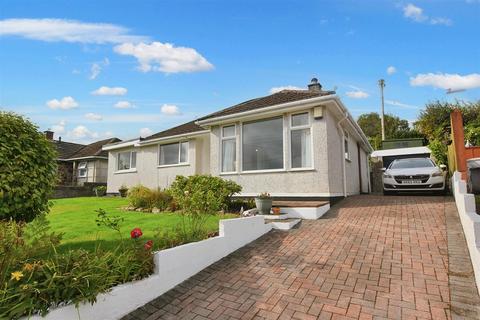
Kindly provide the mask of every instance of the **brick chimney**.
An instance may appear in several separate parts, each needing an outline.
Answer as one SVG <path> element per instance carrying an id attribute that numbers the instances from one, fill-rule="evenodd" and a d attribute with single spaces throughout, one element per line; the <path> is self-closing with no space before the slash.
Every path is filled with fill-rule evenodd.
<path id="1" fill-rule="evenodd" d="M 53 140 L 54 134 L 54 132 L 50 130 L 45 130 L 47 131 L 44 131 L 45 136 L 47 139 L 48 140 Z"/>
<path id="2" fill-rule="evenodd" d="M 308 90 L 311 91 L 316 92 L 320 92 L 322 91 L 322 87 L 320 83 L 319 83 L 317 78 L 312 78 L 311 82 L 312 83 L 308 84 Z"/>

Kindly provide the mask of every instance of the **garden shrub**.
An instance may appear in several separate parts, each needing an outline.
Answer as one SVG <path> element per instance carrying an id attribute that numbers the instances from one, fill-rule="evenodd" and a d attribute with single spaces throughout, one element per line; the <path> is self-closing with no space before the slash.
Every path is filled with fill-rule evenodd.
<path id="1" fill-rule="evenodd" d="M 159 189 L 153 190 L 141 185 L 137 185 L 129 190 L 128 195 L 129 200 L 131 205 L 136 208 L 150 209 L 157 208 L 161 211 L 165 211 L 171 207 L 172 198 L 168 192 Z"/>
<path id="2" fill-rule="evenodd" d="M 48 222 L 41 217 L 28 224 L 12 221 L 0 223 L 0 278 L 2 285 L 0 289 L 0 319 L 14 319 L 35 314 L 45 315 L 52 308 L 67 304 L 73 303 L 77 305 L 82 302 L 94 303 L 98 294 L 109 291 L 111 287 L 123 283 L 144 278 L 153 272 L 153 260 L 151 252 L 153 244 L 151 240 L 145 241 L 141 239 L 141 231 L 137 228 L 132 231 L 131 239 L 127 241 L 120 241 L 118 246 L 112 250 L 104 250 L 99 246 L 92 252 L 81 249 L 73 250 L 60 254 L 55 250 L 58 245 L 60 236 L 49 232 Z M 101 211 L 97 223 L 102 226 L 106 226 L 120 233 L 120 220 Z"/>
<path id="3" fill-rule="evenodd" d="M 37 215 L 47 212 L 49 208 L 48 198 L 57 182 L 57 176 L 56 151 L 52 143 L 48 141 L 35 125 L 23 117 L 13 113 L 0 111 L 0 220 L 7 220 L 11 218 L 17 221 L 32 221 Z"/>
<path id="4" fill-rule="evenodd" d="M 184 216 L 183 233 L 186 241 L 197 240 L 207 236 L 205 225 L 208 215 L 215 214 L 227 208 L 231 200 L 232 195 L 241 191 L 241 186 L 232 181 L 221 179 L 223 178 L 207 175 L 193 175 L 188 177 L 182 176 L 177 176 L 170 188 L 170 192 L 174 200 L 180 207 Z"/>

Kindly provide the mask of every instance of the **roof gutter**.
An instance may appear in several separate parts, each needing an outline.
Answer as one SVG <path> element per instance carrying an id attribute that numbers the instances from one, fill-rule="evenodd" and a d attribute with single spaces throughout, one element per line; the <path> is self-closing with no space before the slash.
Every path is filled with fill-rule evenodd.
<path id="1" fill-rule="evenodd" d="M 350 124 L 362 140 L 367 150 L 365 150 L 369 153 L 373 152 L 373 149 L 364 133 L 358 124 L 353 118 L 343 103 L 339 98 L 338 96 L 334 96 L 335 101 L 339 111 L 344 115 Z"/>
<path id="2" fill-rule="evenodd" d="M 104 145 L 102 148 L 102 150 L 106 151 L 124 148 L 127 147 L 136 146 L 136 144 L 141 140 L 137 139 L 135 140 L 133 140 L 111 144 Z"/>
<path id="3" fill-rule="evenodd" d="M 136 147 L 148 145 L 155 144 L 166 141 L 193 137 L 201 135 L 210 133 L 210 130 L 200 130 L 202 131 L 198 131 L 187 133 L 182 134 L 163 137 L 158 138 L 149 140 L 144 140 L 135 144 Z"/>
<path id="4" fill-rule="evenodd" d="M 329 95 L 325 96 L 317 97 L 314 98 L 294 101 L 290 102 L 252 110 L 247 111 L 223 116 L 214 117 L 202 120 L 196 121 L 196 124 L 200 126 L 209 126 L 218 124 L 229 120 L 241 118 L 259 114 L 260 111 L 263 114 L 273 113 L 277 113 L 280 111 L 284 111 L 288 109 L 311 107 L 317 106 L 319 102 L 325 102 L 323 101 L 333 100 L 334 95 Z"/>
<path id="5" fill-rule="evenodd" d="M 85 157 L 70 158 L 64 159 L 56 159 L 59 161 L 72 161 L 77 160 L 94 159 L 108 159 L 108 157 L 98 156 L 87 156 Z"/>

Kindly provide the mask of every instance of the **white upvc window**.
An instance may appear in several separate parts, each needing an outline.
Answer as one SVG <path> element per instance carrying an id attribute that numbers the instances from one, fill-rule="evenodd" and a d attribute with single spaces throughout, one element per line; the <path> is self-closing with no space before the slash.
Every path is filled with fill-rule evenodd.
<path id="1" fill-rule="evenodd" d="M 346 160 L 350 160 L 349 142 L 349 136 L 347 132 L 345 132 L 344 135 L 344 144 L 345 158 Z"/>
<path id="2" fill-rule="evenodd" d="M 242 153 L 242 172 L 266 170 L 280 170 L 284 169 L 284 143 L 283 116 L 279 117 L 264 119 L 256 121 L 248 122 L 242 124 L 242 143 L 241 147 Z"/>
<path id="3" fill-rule="evenodd" d="M 312 168 L 312 138 L 311 129 L 310 112 L 303 112 L 305 113 L 292 114 L 290 118 L 290 142 L 291 164 L 291 169 L 302 168 Z"/>
<path id="4" fill-rule="evenodd" d="M 225 173 L 228 172 L 237 172 L 236 165 L 236 125 L 229 125 L 221 128 L 221 172 Z"/>
<path id="5" fill-rule="evenodd" d="M 136 168 L 136 152 L 134 151 L 128 151 L 124 152 L 119 152 L 117 155 L 117 169 L 118 171 L 127 170 L 132 170 Z"/>
<path id="6" fill-rule="evenodd" d="M 159 165 L 162 166 L 174 165 L 187 164 L 188 162 L 188 155 L 189 145 L 188 141 L 183 141 L 185 142 L 180 142 L 165 144 L 159 146 Z"/>
<path id="7" fill-rule="evenodd" d="M 78 177 L 83 178 L 87 177 L 87 162 L 80 162 L 78 166 Z"/>

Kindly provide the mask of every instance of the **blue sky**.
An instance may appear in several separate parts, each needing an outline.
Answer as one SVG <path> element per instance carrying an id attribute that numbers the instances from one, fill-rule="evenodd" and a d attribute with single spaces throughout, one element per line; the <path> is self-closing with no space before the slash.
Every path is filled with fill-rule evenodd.
<path id="1" fill-rule="evenodd" d="M 15 111 L 31 118 L 43 130 L 50 128 L 67 141 L 88 142 L 111 136 L 127 139 L 156 132 L 248 99 L 269 94 L 272 89 L 290 86 L 304 88 L 313 76 L 317 76 L 325 89 L 336 89 L 354 116 L 379 109 L 378 79 L 385 78 L 386 111 L 412 121 L 426 102 L 437 99 L 446 100 L 462 99 L 472 101 L 480 98 L 480 47 L 479 36 L 480 0 L 430 1 L 156 1 L 2 1 L 0 15 L 0 109 Z M 468 90 L 449 95 L 445 94 L 447 88 Z"/>

